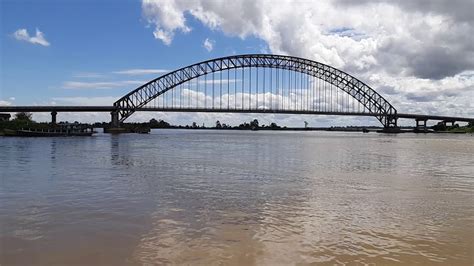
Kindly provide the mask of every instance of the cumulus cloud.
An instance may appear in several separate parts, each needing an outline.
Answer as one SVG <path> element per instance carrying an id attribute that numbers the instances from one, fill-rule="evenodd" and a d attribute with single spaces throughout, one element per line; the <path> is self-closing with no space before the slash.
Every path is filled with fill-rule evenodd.
<path id="1" fill-rule="evenodd" d="M 170 45 L 174 36 L 175 31 L 179 30 L 184 33 L 188 32 L 191 30 L 186 24 L 186 20 L 183 12 L 182 11 L 186 4 L 178 2 L 165 0 L 144 0 L 142 3 L 142 7 L 143 13 L 148 22 L 155 25 L 155 29 L 153 33 L 154 37 L 162 41 L 165 45 Z"/>
<path id="2" fill-rule="evenodd" d="M 50 44 L 45 38 L 44 34 L 37 27 L 35 36 L 30 36 L 30 35 L 26 29 L 19 29 L 13 33 L 13 37 L 18 40 L 21 41 L 25 41 L 34 44 L 36 44 L 44 46 L 50 46 Z"/>
<path id="3" fill-rule="evenodd" d="M 269 0 L 258 1 L 248 0 L 234 1 L 188 0 L 143 0 L 143 13 L 147 21 L 155 27 L 155 32 L 165 32 L 168 38 L 160 39 L 167 44 L 171 43 L 173 37 L 176 32 L 187 32 L 191 30 L 185 17 L 192 17 L 214 31 L 220 31 L 228 36 L 236 36 L 241 38 L 254 37 L 261 39 L 272 53 L 295 55 L 319 61 L 336 67 L 355 75 L 376 89 L 380 88 L 387 93 L 389 99 L 403 112 L 415 111 L 419 109 L 438 114 L 451 114 L 458 111 L 448 107 L 454 101 L 462 114 L 472 113 L 472 106 L 465 100 L 474 98 L 473 77 L 465 74 L 474 70 L 474 23 L 473 2 L 469 0 L 444 1 L 440 0 L 393 1 L 385 0 L 340 0 L 298 1 L 282 0 L 277 3 Z M 456 96 L 446 97 L 446 90 L 458 90 Z M 427 96 L 436 102 L 421 102 Z M 427 94 L 421 96 L 420 91 Z"/>
<path id="4" fill-rule="evenodd" d="M 459 22 L 474 21 L 474 17 L 471 10 L 474 10 L 474 2 L 469 0 L 453 0 L 449 1 L 441 0 L 418 0 L 414 1 L 398 0 L 338 0 L 336 1 L 343 4 L 352 5 L 361 5 L 383 3 L 388 3 L 396 5 L 408 10 L 417 12 L 430 13 L 435 13 L 444 15 L 452 18 Z"/>
<path id="5" fill-rule="evenodd" d="M 281 0 L 277 6 L 271 1 L 249 1 L 245 0 L 228 2 L 210 1 L 189 1 L 183 0 L 167 1 L 165 6 L 162 1 L 145 0 L 143 6 L 148 8 L 144 11 L 146 18 L 160 30 L 168 31 L 171 37 L 176 30 L 184 28 L 191 30 L 186 24 L 185 14 L 191 15 L 212 29 L 222 30 L 226 34 L 243 37 L 256 36 L 267 42 L 272 52 L 308 57 L 350 70 L 363 72 L 378 67 L 387 67 L 393 72 L 398 69 L 397 74 L 413 75 L 423 78 L 440 78 L 453 75 L 474 67 L 474 48 L 472 37 L 474 33 L 472 25 L 460 22 L 474 16 L 461 10 L 471 10 L 472 1 L 458 1 L 454 4 L 447 4 L 438 1 L 436 5 L 417 1 L 366 1 L 358 5 L 355 1 L 335 1 L 299 2 Z M 432 63 L 434 55 L 442 58 Z M 406 2 L 415 2 L 420 4 L 402 4 Z M 459 62 L 454 69 L 452 62 Z M 163 16 L 163 12 L 173 10 Z M 449 8 L 453 5 L 459 7 Z M 424 9 L 425 3 L 428 8 Z"/>
<path id="6" fill-rule="evenodd" d="M 203 43 L 203 47 L 209 52 L 211 52 L 212 51 L 214 47 L 215 41 L 208 38 L 206 38 Z"/>

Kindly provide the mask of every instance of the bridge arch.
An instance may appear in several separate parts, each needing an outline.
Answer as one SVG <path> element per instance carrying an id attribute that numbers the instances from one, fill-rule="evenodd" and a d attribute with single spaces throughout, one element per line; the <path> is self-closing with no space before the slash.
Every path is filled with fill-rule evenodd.
<path id="1" fill-rule="evenodd" d="M 397 110 L 382 96 L 363 82 L 347 73 L 331 66 L 314 61 L 302 58 L 282 55 L 260 54 L 249 54 L 247 55 L 238 55 L 218 58 L 205 61 L 190 65 L 168 73 L 150 81 L 130 92 L 115 102 L 114 105 L 119 115 L 118 121 L 122 122 L 135 112 L 143 108 L 147 104 L 163 94 L 176 88 L 182 84 L 206 75 L 227 70 L 243 68 L 266 68 L 281 69 L 302 73 L 328 83 L 347 94 L 363 106 L 368 113 L 375 117 L 382 123 L 384 127 L 397 127 Z M 268 112 L 279 113 L 291 113 L 291 110 L 281 110 L 267 110 Z M 235 110 L 227 109 L 214 111 L 227 111 L 232 112 Z"/>

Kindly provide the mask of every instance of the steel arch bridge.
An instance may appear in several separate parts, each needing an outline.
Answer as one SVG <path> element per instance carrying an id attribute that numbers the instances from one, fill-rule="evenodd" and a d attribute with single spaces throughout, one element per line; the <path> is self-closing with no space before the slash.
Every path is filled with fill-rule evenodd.
<path id="1" fill-rule="evenodd" d="M 154 110 L 159 111 L 253 113 L 321 114 L 334 115 L 372 116 L 377 118 L 385 128 L 397 127 L 397 111 L 385 98 L 363 82 L 347 73 L 331 66 L 307 59 L 290 56 L 265 54 L 251 54 L 224 57 L 200 62 L 168 73 L 146 83 L 124 96 L 114 103 L 116 111 L 112 111 L 112 122 L 118 125 L 137 111 Z"/>

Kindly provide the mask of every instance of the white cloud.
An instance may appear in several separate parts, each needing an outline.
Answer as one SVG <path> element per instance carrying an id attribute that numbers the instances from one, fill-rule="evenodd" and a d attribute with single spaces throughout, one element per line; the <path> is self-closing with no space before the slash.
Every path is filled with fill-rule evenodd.
<path id="1" fill-rule="evenodd" d="M 265 41 L 272 52 L 306 57 L 353 71 L 366 71 L 371 68 L 382 67 L 398 72 L 423 76 L 435 75 L 443 75 L 438 68 L 429 69 L 432 65 L 425 66 L 425 72 L 419 69 L 427 58 L 431 58 L 430 54 L 434 47 L 446 48 L 437 52 L 442 52 L 448 57 L 463 54 L 457 48 L 462 46 L 472 53 L 474 49 L 471 44 L 473 38 L 466 37 L 466 33 L 474 33 L 473 27 L 466 23 L 456 23 L 448 17 L 435 13 L 424 13 L 420 10 L 405 10 L 395 4 L 374 1 L 363 4 L 346 5 L 336 1 L 326 0 L 309 2 L 282 0 L 276 6 L 273 1 L 249 1 L 245 0 L 228 2 L 210 1 L 192 1 L 180 0 L 168 1 L 164 11 L 162 1 L 147 0 L 145 5 L 149 8 L 145 13 L 146 18 L 160 29 L 166 24 L 177 20 L 176 18 L 189 14 L 193 16 L 211 29 L 220 30 L 228 35 L 242 37 L 255 36 Z M 466 64 L 473 66 L 474 59 L 457 60 L 459 66 Z M 173 15 L 162 16 L 162 13 L 171 9 Z M 179 20 L 183 27 L 187 27 L 185 19 Z M 340 16 L 342 9 L 345 15 Z"/>
<path id="2" fill-rule="evenodd" d="M 85 106 L 89 105 L 96 106 L 110 106 L 121 97 L 109 96 L 105 96 L 101 97 L 55 97 L 51 99 L 58 105 L 76 105 L 80 106 L 84 105 Z"/>
<path id="3" fill-rule="evenodd" d="M 170 45 L 174 36 L 174 32 L 178 30 L 184 33 L 189 32 L 191 29 L 186 25 L 186 21 L 183 12 L 180 12 L 181 8 L 177 2 L 165 0 L 144 0 L 142 3 L 142 7 L 143 13 L 148 22 L 155 25 L 155 29 L 153 33 L 154 37 L 162 41 L 165 45 Z"/>
<path id="4" fill-rule="evenodd" d="M 107 89 L 118 88 L 129 87 L 132 85 L 137 86 L 135 85 L 140 85 L 146 83 L 146 81 L 134 80 L 124 80 L 120 81 L 98 82 L 89 82 L 71 81 L 67 81 L 63 83 L 62 87 L 65 89 Z"/>
<path id="5" fill-rule="evenodd" d="M 212 51 L 214 47 L 215 41 L 208 38 L 206 38 L 203 43 L 203 47 L 209 52 L 211 52 Z"/>
<path id="6" fill-rule="evenodd" d="M 0 106 L 10 106 L 11 104 L 11 102 L 10 101 L 0 100 Z"/>
<path id="7" fill-rule="evenodd" d="M 161 69 L 127 69 L 129 70 L 124 70 L 112 72 L 115 74 L 132 75 L 140 75 L 157 74 L 161 74 L 169 72 L 169 70 Z"/>
<path id="8" fill-rule="evenodd" d="M 457 1 L 451 5 L 435 1 L 429 4 L 424 1 L 362 1 L 340 0 L 300 1 L 281 0 L 277 2 L 268 0 L 257 1 L 249 0 L 223 1 L 201 0 L 194 1 L 180 0 L 143 0 L 142 8 L 147 21 L 155 26 L 155 32 L 162 31 L 167 33 L 166 43 L 170 44 L 176 31 L 188 32 L 190 29 L 185 18 L 185 14 L 192 17 L 214 31 L 219 31 L 228 36 L 236 36 L 241 38 L 254 37 L 261 39 L 268 47 L 269 52 L 277 54 L 286 54 L 308 58 L 337 67 L 363 80 L 376 90 L 388 88 L 395 94 L 384 95 L 401 112 L 415 112 L 448 115 L 468 115 L 474 113 L 473 107 L 470 103 L 474 97 L 474 75 L 467 75 L 474 70 L 474 47 L 472 37 L 474 33 L 474 13 L 465 10 L 472 10 L 472 1 Z"/>
<path id="9" fill-rule="evenodd" d="M 31 37 L 26 29 L 19 29 L 13 33 L 14 38 L 21 41 L 25 41 L 34 44 L 36 44 L 44 46 L 50 46 L 50 44 L 45 38 L 44 34 L 37 27 L 36 31 L 36 35 Z"/>

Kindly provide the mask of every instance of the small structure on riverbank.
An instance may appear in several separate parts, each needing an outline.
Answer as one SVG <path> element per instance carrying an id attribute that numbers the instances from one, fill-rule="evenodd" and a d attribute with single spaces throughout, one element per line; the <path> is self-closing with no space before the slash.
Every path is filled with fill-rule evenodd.
<path id="1" fill-rule="evenodd" d="M 93 133 L 95 133 L 92 126 L 83 124 L 73 123 L 74 124 L 67 123 L 57 124 L 55 125 L 51 124 L 35 123 L 34 121 L 24 122 L 12 121 L 5 124 L 3 128 L 4 129 L 0 128 L 0 135 L 8 136 L 31 137 L 44 137 L 67 136 L 92 136 Z"/>
<path id="2" fill-rule="evenodd" d="M 94 132 L 92 128 L 82 128 L 78 129 L 78 128 L 73 129 L 61 128 L 36 129 L 31 128 L 23 128 L 18 130 L 4 129 L 4 135 L 7 136 L 33 137 L 45 137 L 68 136 L 91 136 Z"/>

